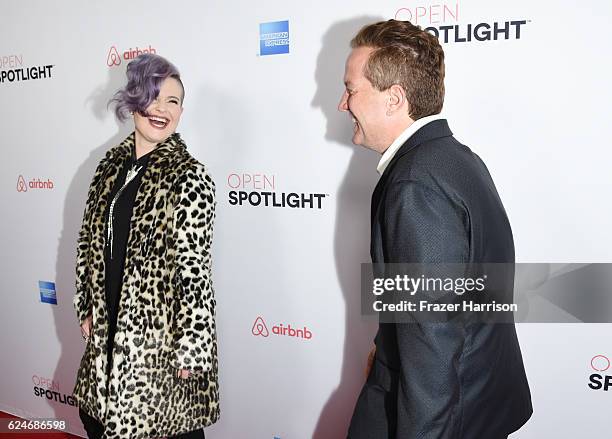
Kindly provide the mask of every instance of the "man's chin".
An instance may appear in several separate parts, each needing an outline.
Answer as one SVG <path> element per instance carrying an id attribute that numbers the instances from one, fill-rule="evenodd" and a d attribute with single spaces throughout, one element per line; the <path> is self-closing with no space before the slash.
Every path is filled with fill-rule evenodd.
<path id="1" fill-rule="evenodd" d="M 352 137 L 352 143 L 356 146 L 361 146 L 367 148 L 367 147 L 364 143 L 364 139 L 360 135 L 356 134 Z"/>
<path id="2" fill-rule="evenodd" d="M 355 136 L 352 138 L 352 142 L 355 146 L 359 146 L 372 151 L 378 152 L 378 150 L 373 146 L 366 144 L 365 140 L 361 137 Z"/>

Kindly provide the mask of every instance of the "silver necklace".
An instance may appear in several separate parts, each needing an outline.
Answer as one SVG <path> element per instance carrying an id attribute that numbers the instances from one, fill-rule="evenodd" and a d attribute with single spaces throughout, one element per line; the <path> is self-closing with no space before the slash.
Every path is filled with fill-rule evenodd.
<path id="1" fill-rule="evenodd" d="M 134 164 L 128 171 L 125 180 L 123 184 L 114 197 L 110 205 L 107 232 L 107 241 L 110 245 L 110 259 L 114 258 L 113 257 L 113 231 L 114 211 L 114 207 L 117 200 L 127 185 L 137 176 L 139 172 L 142 168 L 142 165 L 137 167 Z"/>

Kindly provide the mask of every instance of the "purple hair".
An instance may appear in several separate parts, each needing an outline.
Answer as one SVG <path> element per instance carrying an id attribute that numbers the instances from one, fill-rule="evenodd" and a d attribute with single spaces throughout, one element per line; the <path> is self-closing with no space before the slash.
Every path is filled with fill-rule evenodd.
<path id="1" fill-rule="evenodd" d="M 146 109 L 159 95 L 161 84 L 164 80 L 170 77 L 176 79 L 180 83 L 184 93 L 184 89 L 178 69 L 171 63 L 161 56 L 153 54 L 142 54 L 137 57 L 128 64 L 126 74 L 128 81 L 125 87 L 116 92 L 109 104 L 115 103 L 115 113 L 117 118 L 122 122 L 126 120 L 129 113 L 136 112 L 142 114 L 146 114 Z"/>

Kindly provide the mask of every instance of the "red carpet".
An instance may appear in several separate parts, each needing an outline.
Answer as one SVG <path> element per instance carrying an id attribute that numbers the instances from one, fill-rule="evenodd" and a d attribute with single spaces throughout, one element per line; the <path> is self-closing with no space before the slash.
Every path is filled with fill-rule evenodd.
<path id="1" fill-rule="evenodd" d="M 66 433 L 54 431 L 42 433 L 21 433 L 17 434 L 11 433 L 0 433 L 0 438 L 7 439 L 40 439 L 44 438 L 55 439 L 80 439 L 79 437 Z M 12 418 L 19 419 L 12 415 L 0 411 L 0 418 Z"/>

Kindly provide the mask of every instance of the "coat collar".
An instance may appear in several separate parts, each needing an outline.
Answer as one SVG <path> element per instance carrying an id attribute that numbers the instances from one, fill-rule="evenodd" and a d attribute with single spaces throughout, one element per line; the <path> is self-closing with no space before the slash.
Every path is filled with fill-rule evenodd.
<path id="1" fill-rule="evenodd" d="M 152 152 L 150 157 L 149 166 L 153 166 L 166 164 L 179 152 L 186 150 L 186 146 L 179 133 L 174 133 L 166 139 L 158 144 Z M 118 164 L 123 163 L 130 157 L 132 156 L 135 145 L 135 132 L 133 132 L 120 143 L 113 151 L 111 161 Z"/>
<path id="2" fill-rule="evenodd" d="M 444 137 L 452 136 L 453 134 L 448 125 L 446 119 L 439 119 L 431 122 L 422 127 L 413 134 L 399 149 L 387 166 L 383 175 L 388 174 L 400 157 L 406 154 L 417 146 L 428 141 Z"/>
<path id="3" fill-rule="evenodd" d="M 381 199 L 381 194 L 398 160 L 416 147 L 422 144 L 432 140 L 444 137 L 452 136 L 452 132 L 449 127 L 446 119 L 439 119 L 431 122 L 422 127 L 413 134 L 399 149 L 387 166 L 380 178 L 372 194 L 371 209 L 371 218 L 372 224 L 378 210 Z"/>

